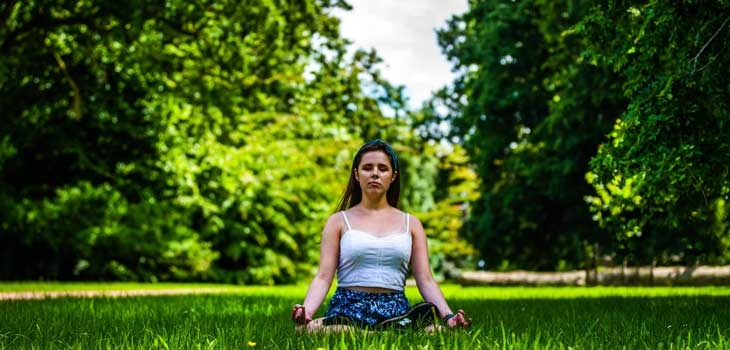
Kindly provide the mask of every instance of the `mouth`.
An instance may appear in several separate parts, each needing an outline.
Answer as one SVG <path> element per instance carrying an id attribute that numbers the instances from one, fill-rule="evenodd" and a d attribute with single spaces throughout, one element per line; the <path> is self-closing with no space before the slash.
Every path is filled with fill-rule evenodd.
<path id="1" fill-rule="evenodd" d="M 376 182 L 368 182 L 368 186 L 373 187 L 381 187 L 382 185 L 380 183 Z"/>

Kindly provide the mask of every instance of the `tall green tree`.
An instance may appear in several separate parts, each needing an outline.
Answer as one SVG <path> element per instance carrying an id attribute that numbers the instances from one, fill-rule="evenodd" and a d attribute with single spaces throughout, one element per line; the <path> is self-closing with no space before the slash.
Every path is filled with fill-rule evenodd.
<path id="1" fill-rule="evenodd" d="M 587 258 L 584 247 L 609 241 L 592 219 L 583 197 L 594 193 L 584 178 L 589 161 L 611 126 L 623 103 L 610 70 L 595 66 L 580 56 L 587 43 L 571 29 L 594 3 L 587 1 L 475 1 L 466 13 L 453 17 L 438 34 L 440 45 L 459 73 L 453 85 L 440 90 L 434 102 L 447 108 L 449 112 L 434 119 L 433 123 L 450 122 L 452 141 L 463 144 L 475 165 L 482 184 L 480 200 L 474 205 L 469 233 L 488 268 L 548 270 L 583 267 Z"/>

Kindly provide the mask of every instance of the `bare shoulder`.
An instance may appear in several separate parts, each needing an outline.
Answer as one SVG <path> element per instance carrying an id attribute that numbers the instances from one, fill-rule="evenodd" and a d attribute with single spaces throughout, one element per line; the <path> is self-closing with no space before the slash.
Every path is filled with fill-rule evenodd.
<path id="1" fill-rule="evenodd" d="M 418 217 L 412 214 L 408 213 L 408 217 L 410 229 L 412 234 L 424 234 L 424 229 L 422 223 Z"/>
<path id="2" fill-rule="evenodd" d="M 327 220 L 325 224 L 323 234 L 332 233 L 336 233 L 338 234 L 342 232 L 345 226 L 344 221 L 341 212 L 337 212 L 330 215 Z"/>

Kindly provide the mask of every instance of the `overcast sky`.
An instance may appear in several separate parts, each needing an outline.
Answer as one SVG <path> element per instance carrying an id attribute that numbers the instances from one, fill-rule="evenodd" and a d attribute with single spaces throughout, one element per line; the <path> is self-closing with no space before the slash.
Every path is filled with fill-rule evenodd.
<path id="1" fill-rule="evenodd" d="M 354 9 L 350 11 L 338 11 L 334 14 L 342 19 L 341 34 L 352 41 L 354 46 L 366 49 L 375 48 L 384 61 L 380 68 L 385 78 L 393 84 L 404 85 L 412 107 L 418 107 L 437 89 L 452 82 L 451 66 L 446 59 L 436 41 L 435 29 L 444 27 L 447 19 L 454 14 L 464 13 L 467 9 L 467 0 L 349 0 Z"/>

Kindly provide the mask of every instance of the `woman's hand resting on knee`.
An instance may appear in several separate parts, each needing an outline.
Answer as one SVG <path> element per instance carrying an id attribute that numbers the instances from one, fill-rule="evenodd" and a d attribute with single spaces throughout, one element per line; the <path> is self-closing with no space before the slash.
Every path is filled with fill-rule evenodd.
<path id="1" fill-rule="evenodd" d="M 292 320 L 299 325 L 305 325 L 310 322 L 312 321 L 312 317 L 306 310 L 304 306 L 299 304 L 295 304 L 292 311 Z"/>
<path id="2" fill-rule="evenodd" d="M 471 326 L 471 320 L 466 318 L 464 310 L 458 310 L 456 314 L 449 315 L 445 317 L 445 323 L 447 327 L 452 328 L 458 327 L 467 328 Z"/>

